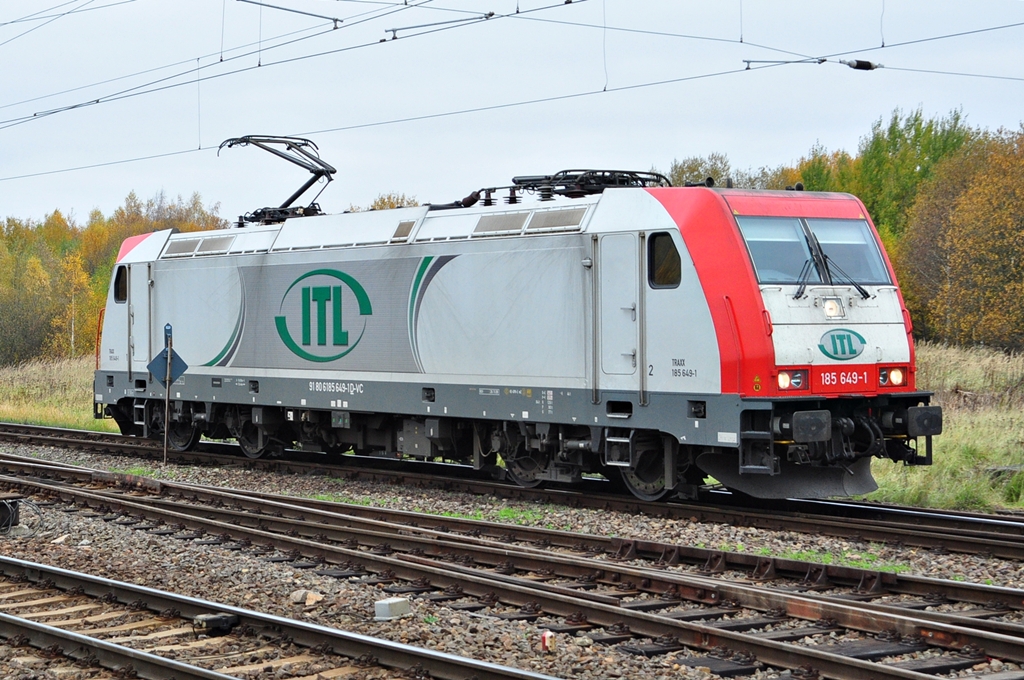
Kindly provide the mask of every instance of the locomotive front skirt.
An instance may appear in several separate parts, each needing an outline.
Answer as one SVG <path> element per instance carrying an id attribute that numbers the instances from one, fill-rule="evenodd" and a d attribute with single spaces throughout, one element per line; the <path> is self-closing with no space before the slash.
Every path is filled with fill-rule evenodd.
<path id="1" fill-rule="evenodd" d="M 873 491 L 872 457 L 917 465 L 931 463 L 931 436 L 941 433 L 941 413 L 916 386 L 911 323 L 890 265 L 862 202 L 847 194 L 679 187 L 613 188 L 581 198 L 448 209 L 414 208 L 296 217 L 283 222 L 194 233 L 157 232 L 130 238 L 120 248 L 103 319 L 95 386 L 95 415 L 114 418 L 124 434 L 162 438 L 165 428 L 174 449 L 194 447 L 200 436 L 237 439 L 248 456 L 281 455 L 285 449 L 450 460 L 499 469 L 521 485 L 580 482 L 584 474 L 604 474 L 643 499 L 693 493 L 709 476 L 733 490 L 764 498 L 845 496 Z M 174 328 L 174 349 L 191 368 L 170 387 L 170 419 L 164 423 L 164 386 L 146 368 L 163 347 L 162 327 Z"/>

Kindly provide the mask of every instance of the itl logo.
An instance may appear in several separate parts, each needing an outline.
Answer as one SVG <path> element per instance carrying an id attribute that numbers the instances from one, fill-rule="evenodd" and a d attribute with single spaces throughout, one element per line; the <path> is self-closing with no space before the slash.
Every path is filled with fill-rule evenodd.
<path id="1" fill-rule="evenodd" d="M 364 334 L 366 326 L 366 317 L 372 315 L 372 307 L 367 293 L 355 278 L 343 272 L 329 269 L 318 269 L 300 276 L 289 286 L 281 300 L 279 315 L 275 317 L 276 328 L 281 339 L 291 352 L 305 360 L 317 362 L 328 362 L 340 359 L 355 349 Z M 350 332 L 346 327 L 349 316 L 343 316 L 344 300 L 354 298 L 358 308 L 358 316 L 363 317 L 361 327 L 354 341 L 350 343 Z M 301 345 L 295 341 L 289 329 L 289 318 L 293 327 L 298 316 Z M 299 286 L 303 281 L 307 281 L 307 285 Z"/>
<path id="2" fill-rule="evenodd" d="M 838 328 L 827 332 L 820 338 L 819 349 L 824 355 L 832 359 L 843 361 L 855 358 L 862 353 L 866 345 L 865 339 L 859 334 L 853 330 Z"/>

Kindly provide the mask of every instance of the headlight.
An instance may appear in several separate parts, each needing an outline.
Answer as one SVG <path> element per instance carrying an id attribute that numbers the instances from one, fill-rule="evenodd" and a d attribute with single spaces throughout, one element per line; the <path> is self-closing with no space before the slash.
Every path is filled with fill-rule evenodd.
<path id="1" fill-rule="evenodd" d="M 841 300 L 838 298 L 824 298 L 822 302 L 822 308 L 827 318 L 836 318 L 845 316 L 845 312 Z"/>
<path id="2" fill-rule="evenodd" d="M 892 368 L 884 368 L 879 370 L 879 386 L 900 386 L 905 384 L 906 374 L 905 369 L 898 367 Z"/>
<path id="3" fill-rule="evenodd" d="M 777 379 L 777 385 L 780 390 L 795 390 L 806 389 L 808 382 L 807 370 L 784 370 L 779 372 Z"/>

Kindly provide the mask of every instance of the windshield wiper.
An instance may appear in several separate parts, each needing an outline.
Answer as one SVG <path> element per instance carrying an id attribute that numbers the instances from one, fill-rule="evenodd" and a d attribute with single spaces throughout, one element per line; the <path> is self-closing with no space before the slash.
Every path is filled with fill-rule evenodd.
<path id="1" fill-rule="evenodd" d="M 813 269 L 813 258 L 807 258 L 800 273 L 798 280 L 798 288 L 793 298 L 798 300 L 802 299 Z"/>
<path id="2" fill-rule="evenodd" d="M 844 271 L 826 254 L 824 256 L 825 266 L 829 269 L 830 275 L 833 270 L 838 273 L 851 284 L 852 284 L 864 300 L 871 297 L 867 290 Z"/>

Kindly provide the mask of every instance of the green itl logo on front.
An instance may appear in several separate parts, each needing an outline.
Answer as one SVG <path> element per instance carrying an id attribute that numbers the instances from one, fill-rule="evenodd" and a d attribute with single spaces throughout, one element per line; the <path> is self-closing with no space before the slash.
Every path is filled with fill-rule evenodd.
<path id="1" fill-rule="evenodd" d="M 818 346 L 820 351 L 826 356 L 835 360 L 845 361 L 858 357 L 863 351 L 866 345 L 866 340 L 858 332 L 848 329 L 837 328 L 828 331 L 822 335 Z"/>
<path id="2" fill-rule="evenodd" d="M 281 300 L 279 315 L 275 317 L 276 328 L 281 339 L 290 351 L 305 360 L 317 362 L 330 362 L 344 357 L 358 345 L 366 329 L 366 317 L 372 316 L 372 306 L 365 290 L 356 279 L 344 272 L 328 269 L 318 269 L 300 276 L 289 286 Z M 354 297 L 357 304 L 359 317 L 363 317 L 362 325 L 354 341 L 350 343 L 350 331 L 345 328 L 347 316 L 343 315 L 344 297 Z M 296 342 L 289 330 L 286 306 L 293 311 L 297 301 L 300 309 L 300 343 Z M 311 277 L 318 277 L 309 285 L 296 287 Z"/>

